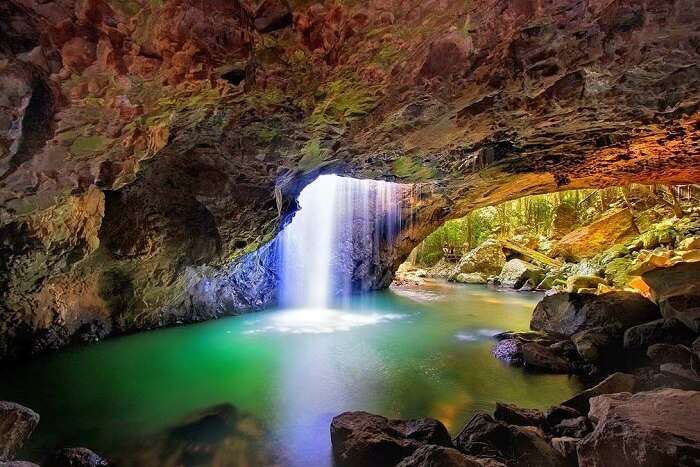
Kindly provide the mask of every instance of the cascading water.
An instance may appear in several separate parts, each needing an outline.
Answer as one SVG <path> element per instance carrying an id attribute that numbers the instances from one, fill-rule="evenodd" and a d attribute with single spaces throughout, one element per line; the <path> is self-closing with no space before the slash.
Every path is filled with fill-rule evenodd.
<path id="1" fill-rule="evenodd" d="M 300 209 L 291 222 L 281 233 L 282 268 L 280 301 L 283 308 L 306 309 L 328 309 L 342 305 L 342 301 L 353 291 L 376 288 L 377 275 L 381 274 L 380 249 L 389 247 L 400 229 L 400 203 L 401 185 L 380 181 L 352 179 L 333 175 L 324 175 L 305 188 L 299 196 Z"/>

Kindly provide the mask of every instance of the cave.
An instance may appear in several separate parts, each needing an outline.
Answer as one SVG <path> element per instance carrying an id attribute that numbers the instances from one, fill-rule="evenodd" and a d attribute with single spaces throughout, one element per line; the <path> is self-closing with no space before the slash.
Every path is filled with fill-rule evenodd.
<path id="1" fill-rule="evenodd" d="M 691 1 L 371 0 L 366 2 L 277 0 L 45 1 L 8 0 L 0 6 L 0 463 L 48 466 L 317 466 L 321 467 L 534 466 L 696 466 L 700 461 L 700 436 L 694 416 L 700 403 L 700 94 L 699 4 Z"/>

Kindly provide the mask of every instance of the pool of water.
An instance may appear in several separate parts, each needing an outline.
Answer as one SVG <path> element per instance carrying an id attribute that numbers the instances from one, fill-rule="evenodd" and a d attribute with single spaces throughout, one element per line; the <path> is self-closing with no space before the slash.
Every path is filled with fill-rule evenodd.
<path id="1" fill-rule="evenodd" d="M 22 454 L 27 460 L 38 460 L 55 447 L 86 446 L 101 454 L 139 465 L 168 465 L 157 453 L 139 457 L 139 453 L 157 443 L 158 436 L 190 414 L 223 402 L 234 405 L 242 416 L 239 429 L 245 434 L 229 441 L 225 457 L 239 456 L 232 465 L 256 465 L 269 458 L 249 454 L 254 449 L 272 450 L 279 464 L 299 466 L 331 466 L 329 427 L 332 416 L 347 410 L 363 410 L 391 417 L 436 417 L 455 435 L 476 411 L 493 409 L 495 401 L 505 401 L 528 407 L 544 407 L 564 400 L 581 388 L 576 380 L 564 375 L 531 374 L 496 361 L 490 354 L 494 334 L 504 330 L 527 330 L 532 309 L 540 296 L 435 282 L 418 289 L 389 290 L 355 297 L 345 310 L 276 310 L 106 340 L 100 344 L 63 351 L 0 372 L 0 399 L 17 401 L 41 413 L 40 425 Z M 192 465 L 229 465 L 219 457 L 210 461 L 193 461 Z"/>

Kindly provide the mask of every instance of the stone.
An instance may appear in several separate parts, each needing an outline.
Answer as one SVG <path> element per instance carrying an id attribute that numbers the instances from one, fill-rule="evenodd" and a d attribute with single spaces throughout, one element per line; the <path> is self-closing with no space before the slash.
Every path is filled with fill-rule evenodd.
<path id="1" fill-rule="evenodd" d="M 523 426 L 541 426 L 544 421 L 544 415 L 540 410 L 523 408 L 514 405 L 498 402 L 497 402 L 493 417 L 496 420 L 504 422 L 509 424 Z"/>
<path id="2" fill-rule="evenodd" d="M 79 72 L 82 71 L 94 62 L 96 58 L 96 44 L 88 41 L 80 37 L 74 37 L 66 42 L 61 49 L 61 53 L 63 64 L 70 70 Z"/>
<path id="3" fill-rule="evenodd" d="M 501 286 L 519 289 L 528 281 L 530 281 L 535 284 L 539 284 L 544 277 L 544 270 L 528 262 L 518 259 L 511 259 L 504 265 L 499 275 L 499 282 Z"/>
<path id="4" fill-rule="evenodd" d="M 564 437 L 582 438 L 591 431 L 588 420 L 585 416 L 579 416 L 581 417 L 565 419 L 551 428 L 551 432 L 557 436 Z"/>
<path id="5" fill-rule="evenodd" d="M 473 273 L 478 273 L 486 276 L 499 274 L 506 262 L 506 258 L 501 245 L 495 240 L 486 240 L 482 244 L 466 253 L 459 261 L 456 268 L 457 274 L 462 273 L 466 274 Z"/>
<path id="6" fill-rule="evenodd" d="M 673 318 L 668 319 L 661 319 L 631 327 L 624 332 L 624 345 L 625 349 L 634 349 L 638 350 L 642 349 L 646 352 L 646 348 L 654 344 L 660 343 L 689 345 L 696 338 L 696 334 L 687 327 L 680 320 Z"/>
<path id="7" fill-rule="evenodd" d="M 636 293 L 628 292 L 613 292 L 601 295 L 596 295 L 565 293 L 558 293 L 544 297 L 536 306 L 531 319 L 530 325 L 531 329 L 571 336 L 581 331 L 601 327 L 621 333 L 629 327 L 656 319 L 660 316 L 659 310 L 652 302 Z"/>
<path id="8" fill-rule="evenodd" d="M 455 282 L 467 284 L 487 284 L 487 278 L 483 274 L 479 273 L 461 273 L 456 275 L 451 279 Z"/>
<path id="9" fill-rule="evenodd" d="M 346 412 L 333 418 L 331 425 L 331 440 L 335 462 L 340 466 L 369 467 L 394 466 L 422 446 L 428 444 L 446 447 L 453 447 L 449 434 L 443 424 L 434 419 L 402 420 L 391 420 L 384 417 L 363 412 Z"/>
<path id="10" fill-rule="evenodd" d="M 595 276 L 583 276 L 575 275 L 567 278 L 566 283 L 566 288 L 567 292 L 576 292 L 580 289 L 585 288 L 589 288 L 596 289 L 598 286 L 598 284 L 606 284 L 606 280 L 602 278 Z"/>
<path id="11" fill-rule="evenodd" d="M 454 440 L 455 445 L 461 452 L 471 456 L 492 458 L 509 465 L 515 463 L 532 467 L 546 467 L 563 466 L 564 460 L 547 442 L 540 429 L 533 427 L 522 427 L 498 421 L 485 414 L 476 414 Z"/>
<path id="12" fill-rule="evenodd" d="M 633 375 L 617 372 L 612 374 L 595 386 L 585 390 L 560 404 L 575 409 L 582 414 L 588 413 L 589 409 L 589 401 L 591 398 L 606 394 L 625 392 L 634 392 L 638 385 L 638 379 Z"/>
<path id="13" fill-rule="evenodd" d="M 554 210 L 552 222 L 552 238 L 556 239 L 560 239 L 567 234 L 576 228 L 578 214 L 575 207 L 568 203 L 559 203 Z"/>
<path id="14" fill-rule="evenodd" d="M 533 342 L 522 344 L 522 354 L 525 367 L 542 371 L 557 373 L 567 373 L 571 371 L 572 367 L 568 361 L 560 356 L 550 349 L 542 345 Z"/>
<path id="15" fill-rule="evenodd" d="M 31 462 L 25 461 L 12 461 L 6 462 L 0 461 L 0 467 L 40 467 L 40 466 Z"/>
<path id="16" fill-rule="evenodd" d="M 565 420 L 574 419 L 578 418 L 583 414 L 576 409 L 563 405 L 556 405 L 558 406 L 553 406 L 548 409 L 545 414 L 545 419 L 550 428 L 560 424 Z"/>
<path id="17" fill-rule="evenodd" d="M 256 30 L 261 33 L 268 33 L 291 26 L 293 23 L 293 16 L 291 8 L 289 4 L 286 0 L 263 0 L 255 11 L 254 24 Z"/>
<path id="18" fill-rule="evenodd" d="M 579 438 L 565 437 L 555 437 L 550 440 L 552 446 L 565 460 L 567 467 L 577 467 L 578 465 L 577 446 L 580 440 Z"/>
<path id="19" fill-rule="evenodd" d="M 0 461 L 6 461 L 13 460 L 16 453 L 24 444 L 36 427 L 39 422 L 40 418 L 38 414 L 32 410 L 19 404 L 6 401 L 0 401 Z"/>
<path id="20" fill-rule="evenodd" d="M 577 353 L 587 362 L 594 363 L 601 361 L 603 357 L 610 358 L 609 351 L 615 348 L 618 340 L 613 338 L 603 327 L 596 327 L 596 328 L 588 329 L 578 332 L 572 336 L 572 341 L 576 348 Z"/>
<path id="21" fill-rule="evenodd" d="M 583 259 L 592 257 L 606 250 L 616 244 L 622 243 L 638 234 L 631 212 L 627 209 L 621 209 L 605 215 L 591 224 L 578 228 L 564 236 L 557 242 L 548 254 L 553 257 L 561 257 L 574 262 L 578 262 Z"/>
<path id="22" fill-rule="evenodd" d="M 400 462 L 396 467 L 501 467 L 505 467 L 503 463 L 489 459 L 480 459 L 473 456 L 468 456 L 453 448 L 433 445 L 426 445 L 417 449 L 411 456 L 407 457 Z"/>
<path id="23" fill-rule="evenodd" d="M 700 333 L 700 262 L 682 262 L 671 267 L 649 271 L 642 275 L 642 279 L 648 284 L 652 297 L 659 305 L 662 316 L 666 318 L 677 318 L 696 333 Z"/>
<path id="24" fill-rule="evenodd" d="M 700 236 L 692 236 L 694 237 L 689 237 L 682 240 L 678 243 L 677 248 L 679 250 L 689 250 L 700 249 Z"/>
<path id="25" fill-rule="evenodd" d="M 467 65 L 467 59 L 473 49 L 471 38 L 466 37 L 458 32 L 450 32 L 429 44 L 427 53 L 418 75 L 423 78 L 446 77 L 452 74 L 466 69 Z"/>
<path id="26" fill-rule="evenodd" d="M 647 355 L 654 364 L 658 365 L 662 365 L 666 363 L 674 363 L 679 364 L 685 368 L 690 368 L 697 359 L 691 349 L 682 345 L 660 343 L 649 346 L 647 350 Z"/>
<path id="27" fill-rule="evenodd" d="M 87 448 L 64 448 L 53 453 L 43 466 L 46 467 L 103 467 L 111 465 L 108 461 Z"/>
<path id="28" fill-rule="evenodd" d="M 673 387 L 684 389 L 700 390 L 700 378 L 696 372 L 691 369 L 686 368 L 679 364 L 675 363 L 665 363 L 659 366 L 659 370 L 662 375 L 669 377 L 674 384 Z"/>
<path id="29" fill-rule="evenodd" d="M 634 466 L 647 467 L 672 466 L 695 466 L 700 458 L 700 426 L 697 422 L 698 407 L 700 407 L 700 392 L 674 389 L 664 389 L 634 394 L 624 393 L 603 395 L 592 398 L 589 417 L 595 424 L 594 431 L 580 442 L 577 450 L 580 467 Z"/>

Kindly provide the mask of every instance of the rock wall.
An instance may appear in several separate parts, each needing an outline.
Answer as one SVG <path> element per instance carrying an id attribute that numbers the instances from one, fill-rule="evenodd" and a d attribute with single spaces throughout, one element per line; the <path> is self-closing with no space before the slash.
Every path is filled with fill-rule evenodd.
<path id="1" fill-rule="evenodd" d="M 257 8 L 247 1 L 8 0 L 0 6 L 0 357 L 15 357 L 105 335 L 248 310 L 273 299 L 275 275 L 267 275 L 270 241 L 296 208 L 295 196 L 320 173 L 329 172 L 414 183 L 420 194 L 409 217 L 413 220 L 389 255 L 387 265 L 395 268 L 416 243 L 447 218 L 463 215 L 471 209 L 527 194 L 635 182 L 689 183 L 700 181 L 698 108 L 699 104 L 700 6 L 695 1 L 557 0 L 474 0 L 374 0 L 354 4 L 266 1 Z"/>

